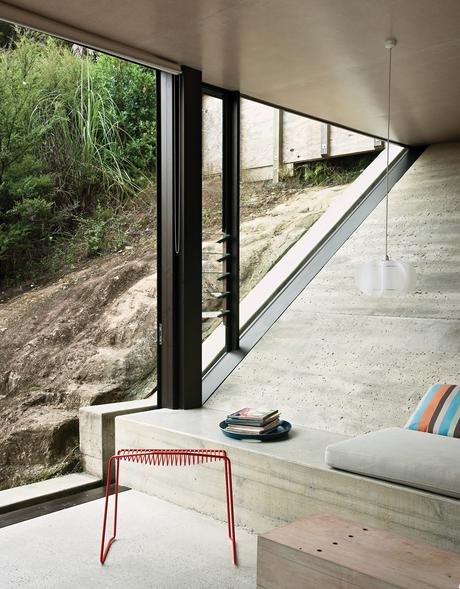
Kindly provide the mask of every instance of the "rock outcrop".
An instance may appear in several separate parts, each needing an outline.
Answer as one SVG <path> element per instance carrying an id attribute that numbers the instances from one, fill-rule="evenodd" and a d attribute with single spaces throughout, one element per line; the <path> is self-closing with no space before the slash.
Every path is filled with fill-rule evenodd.
<path id="1" fill-rule="evenodd" d="M 154 390 L 156 383 L 156 262 L 154 252 L 146 250 L 136 254 L 128 252 L 99 260 L 85 269 L 68 275 L 54 284 L 18 296 L 0 306 L 0 412 L 2 423 L 0 434 L 0 489 L 34 478 L 46 468 L 53 468 L 78 446 L 78 407 L 85 405 L 147 397 Z"/>

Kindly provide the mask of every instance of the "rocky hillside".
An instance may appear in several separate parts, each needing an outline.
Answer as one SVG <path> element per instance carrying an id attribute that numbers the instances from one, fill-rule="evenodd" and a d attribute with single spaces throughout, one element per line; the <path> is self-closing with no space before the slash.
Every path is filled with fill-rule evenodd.
<path id="1" fill-rule="evenodd" d="M 78 461 L 78 410 L 80 406 L 146 397 L 154 391 L 156 383 L 156 260 L 152 244 L 144 244 L 100 259 L 50 285 L 31 289 L 0 304 L 0 415 L 2 426 L 0 433 L 0 489 L 65 471 Z M 342 187 L 290 191 L 285 198 L 274 200 L 272 206 L 258 207 L 255 195 L 253 215 L 246 211 L 242 225 L 242 291 L 246 292 L 273 264 L 283 252 L 312 224 L 333 198 L 340 194 Z M 250 197 L 246 207 L 251 208 Z"/>
<path id="2" fill-rule="evenodd" d="M 2 423 L 0 434 L 0 488 L 12 486 L 22 479 L 33 478 L 45 469 L 64 467 L 75 459 L 74 453 L 78 443 L 78 408 L 83 405 L 146 397 L 151 393 L 156 383 L 155 356 L 156 289 L 155 258 L 151 252 L 121 253 L 101 260 L 78 272 L 70 274 L 56 283 L 21 295 L 0 306 L 1 355 L 0 360 L 0 412 Z"/>

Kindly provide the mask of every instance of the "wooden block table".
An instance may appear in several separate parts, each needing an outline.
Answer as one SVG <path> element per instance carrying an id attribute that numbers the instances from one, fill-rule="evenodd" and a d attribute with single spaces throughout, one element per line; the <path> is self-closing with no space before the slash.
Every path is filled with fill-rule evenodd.
<path id="1" fill-rule="evenodd" d="M 445 551 L 430 545 L 416 542 L 386 531 L 375 529 L 333 516 L 325 515 L 315 515 L 275 529 L 258 537 L 257 587 L 263 589 L 458 589 L 460 584 L 460 553 Z"/>

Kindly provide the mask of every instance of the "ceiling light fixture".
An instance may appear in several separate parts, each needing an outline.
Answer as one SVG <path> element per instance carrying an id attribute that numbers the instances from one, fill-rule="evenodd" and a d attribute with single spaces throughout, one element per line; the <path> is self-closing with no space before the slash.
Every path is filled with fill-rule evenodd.
<path id="1" fill-rule="evenodd" d="M 388 253 L 388 209 L 389 187 L 389 156 L 391 101 L 392 50 L 398 42 L 394 38 L 390 38 L 385 41 L 385 48 L 389 50 L 388 77 L 388 104 L 387 127 L 386 160 L 386 185 L 385 208 L 385 256 L 383 260 L 374 260 L 367 262 L 359 268 L 356 274 L 356 285 L 363 294 L 376 297 L 402 295 L 414 290 L 416 282 L 416 273 L 412 266 L 400 260 L 390 260 Z"/>

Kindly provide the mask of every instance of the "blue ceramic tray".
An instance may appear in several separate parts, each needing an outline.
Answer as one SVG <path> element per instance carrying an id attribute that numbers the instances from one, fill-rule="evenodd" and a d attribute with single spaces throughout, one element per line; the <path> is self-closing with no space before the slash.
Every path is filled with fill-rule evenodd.
<path id="1" fill-rule="evenodd" d="M 276 429 L 264 434 L 256 435 L 249 435 L 239 434 L 232 432 L 227 431 L 227 423 L 224 419 L 219 425 L 222 432 L 228 437 L 239 440 L 255 440 L 263 442 L 278 440 L 287 437 L 292 426 L 288 421 L 282 420 Z"/>

